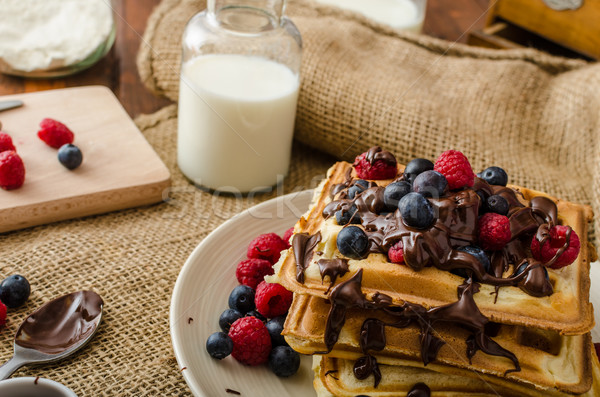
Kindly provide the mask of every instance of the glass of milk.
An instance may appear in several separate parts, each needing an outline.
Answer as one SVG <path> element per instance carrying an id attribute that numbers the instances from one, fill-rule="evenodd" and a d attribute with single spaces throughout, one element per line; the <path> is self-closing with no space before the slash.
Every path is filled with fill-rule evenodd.
<path id="1" fill-rule="evenodd" d="M 221 192 L 246 193 L 266 189 L 280 182 L 288 172 L 298 93 L 302 43 L 300 34 L 294 24 L 283 15 L 285 0 L 208 0 L 206 10 L 194 16 L 188 23 L 184 32 L 178 115 L 178 166 L 185 176 L 198 186 Z"/>
<path id="2" fill-rule="evenodd" d="M 426 8 L 426 0 L 316 0 L 320 3 L 334 6 L 343 9 L 359 13 L 377 22 L 388 25 L 393 28 L 418 33 L 422 31 Z"/>

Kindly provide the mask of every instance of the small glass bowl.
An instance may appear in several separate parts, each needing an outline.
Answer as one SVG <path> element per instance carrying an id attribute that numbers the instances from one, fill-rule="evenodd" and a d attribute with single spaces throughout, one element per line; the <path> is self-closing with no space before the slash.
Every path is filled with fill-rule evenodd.
<path id="1" fill-rule="evenodd" d="M 111 15 L 112 19 L 111 31 L 105 40 L 84 59 L 76 63 L 59 67 L 44 69 L 27 70 L 27 71 L 12 68 L 9 64 L 0 60 L 0 72 L 9 75 L 31 78 L 58 78 L 68 76 L 77 73 L 94 65 L 108 53 L 114 44 L 116 36 L 116 26 L 113 12 Z"/>

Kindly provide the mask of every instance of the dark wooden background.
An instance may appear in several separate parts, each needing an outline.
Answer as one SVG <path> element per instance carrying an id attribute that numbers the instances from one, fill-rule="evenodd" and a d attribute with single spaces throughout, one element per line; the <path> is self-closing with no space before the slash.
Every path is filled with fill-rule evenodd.
<path id="1" fill-rule="evenodd" d="M 156 97 L 146 89 L 139 79 L 135 62 L 137 53 L 148 17 L 160 0 L 118 0 L 114 2 L 117 28 L 117 38 L 114 46 L 108 55 L 93 67 L 75 75 L 59 79 L 25 79 L 0 74 L 0 95 L 28 92 L 76 86 L 98 84 L 108 86 L 117 96 L 131 117 L 144 113 L 151 113 L 170 103 L 169 101 Z M 488 4 L 488 0 L 428 0 L 427 11 L 423 33 L 453 41 L 466 42 L 468 31 L 483 27 Z"/>

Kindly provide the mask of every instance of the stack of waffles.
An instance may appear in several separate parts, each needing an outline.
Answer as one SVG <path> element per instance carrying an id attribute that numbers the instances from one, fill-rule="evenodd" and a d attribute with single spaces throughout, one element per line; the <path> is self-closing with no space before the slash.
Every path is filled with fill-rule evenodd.
<path id="1" fill-rule="evenodd" d="M 291 248 L 281 257 L 269 281 L 280 283 L 295 294 L 284 328 L 285 339 L 295 351 L 314 356 L 315 388 L 319 396 L 547 396 L 600 396 L 600 371 L 590 334 L 594 324 L 592 307 L 589 301 L 589 266 L 596 253 L 587 240 L 587 226 L 593 217 L 589 207 L 552 198 L 542 193 L 519 187 L 493 185 L 475 177 L 472 185 L 445 191 L 441 197 L 427 199 L 435 210 L 435 219 L 429 228 L 407 227 L 400 210 L 389 210 L 383 202 L 385 186 L 406 179 L 403 166 L 396 165 L 396 176 L 383 180 L 365 180 L 351 163 L 335 163 L 315 192 L 310 209 L 295 225 Z M 502 195 L 509 204 L 511 240 L 503 247 L 483 250 L 491 265 L 484 269 L 478 256 L 463 247 L 478 245 L 478 220 L 483 212 L 484 200 L 491 195 Z M 580 239 L 580 252 L 570 265 L 555 270 L 552 266 L 569 246 L 569 239 L 550 260 L 535 259 L 530 248 L 533 238 L 544 244 L 551 229 L 557 225 L 568 226 Z M 338 234 L 347 227 L 360 228 L 368 240 L 368 251 L 343 255 L 339 248 Z M 392 263 L 388 254 L 400 241 L 404 260 Z M 344 226 L 336 213 L 353 208 L 354 213 Z M 349 192 L 360 182 L 362 187 Z"/>

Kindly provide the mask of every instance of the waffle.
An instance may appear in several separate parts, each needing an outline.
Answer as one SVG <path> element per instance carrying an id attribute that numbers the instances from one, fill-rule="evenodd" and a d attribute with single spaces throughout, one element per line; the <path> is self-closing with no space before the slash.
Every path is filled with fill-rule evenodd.
<path id="1" fill-rule="evenodd" d="M 483 378 L 476 378 L 438 372 L 427 368 L 420 368 L 409 365 L 400 364 L 393 366 L 381 365 L 383 379 L 377 389 L 372 388 L 372 379 L 359 380 L 354 377 L 352 361 L 323 356 L 314 356 L 313 363 L 313 369 L 315 373 L 314 384 L 318 397 L 353 397 L 359 395 L 368 395 L 372 397 L 388 397 L 406 395 L 418 382 L 426 384 L 431 391 L 431 397 L 499 397 L 519 397 L 534 392 L 538 396 L 548 396 L 549 394 L 525 388 L 518 390 L 510 389 L 489 383 Z M 600 395 L 600 369 L 594 352 L 593 357 L 593 384 L 589 391 L 578 396 L 585 397 L 591 397 Z"/>
<path id="2" fill-rule="evenodd" d="M 390 263 L 383 254 L 373 253 L 360 260 L 351 259 L 347 261 L 348 271 L 333 280 L 337 274 L 322 277 L 318 263 L 321 259 L 329 260 L 343 257 L 336 248 L 336 237 L 342 227 L 336 224 L 335 217 L 325 219 L 322 211 L 331 200 L 330 189 L 356 175 L 350 163 L 338 162 L 328 172 L 328 177 L 317 189 L 310 209 L 295 225 L 295 235 L 305 233 L 311 236 L 320 236 L 320 241 L 310 240 L 313 249 L 299 254 L 306 254 L 304 271 L 298 272 L 295 248 L 290 248 L 275 266 L 275 274 L 268 281 L 280 283 L 293 292 L 324 297 L 333 284 L 338 284 L 351 278 L 359 269 L 363 269 L 362 290 L 370 301 L 378 292 L 390 297 L 396 306 L 408 301 L 429 308 L 451 303 L 456 301 L 458 287 L 465 279 L 435 267 L 425 267 L 417 271 L 409 267 Z M 595 253 L 587 239 L 587 226 L 593 215 L 589 207 L 552 198 L 542 193 L 519 187 L 512 187 L 521 194 L 523 203 L 540 196 L 549 198 L 557 204 L 558 217 L 562 224 L 569 225 L 580 236 L 581 246 L 580 254 L 574 263 L 559 270 L 548 269 L 550 281 L 554 292 L 550 296 L 534 297 L 515 286 L 503 286 L 497 290 L 493 285 L 482 283 L 479 293 L 474 294 L 474 300 L 482 314 L 494 322 L 552 330 L 565 335 L 575 335 L 589 332 L 594 324 L 592 307 L 589 301 L 589 269 L 590 259 Z M 378 186 L 384 186 L 392 181 L 377 181 Z M 503 277 L 515 270 L 511 267 Z M 297 271 L 304 280 L 298 281 Z"/>
<path id="3" fill-rule="evenodd" d="M 510 325 L 498 325 L 493 339 L 503 347 L 513 352 L 520 363 L 521 371 L 504 374 L 514 366 L 509 359 L 477 352 L 469 363 L 465 356 L 467 331 L 459 326 L 443 324 L 435 328 L 434 334 L 446 343 L 440 348 L 436 360 L 428 364 L 426 368 L 445 373 L 482 377 L 492 384 L 531 396 L 585 393 L 590 387 L 592 377 L 590 351 L 591 339 L 589 334 L 573 336 L 562 336 L 555 332 Z M 327 351 L 324 341 L 325 325 L 330 305 L 323 299 L 308 295 L 295 294 L 283 331 L 288 344 L 295 350 L 304 354 L 313 354 Z M 387 344 L 384 350 L 373 352 L 379 364 L 396 365 L 408 365 L 423 368 L 421 357 L 420 329 L 412 325 L 405 328 L 385 327 Z M 329 356 L 353 361 L 364 355 L 359 346 L 362 323 L 368 318 L 376 318 L 388 323 L 394 320 L 382 310 L 351 309 L 348 314 L 338 340 Z M 384 374 L 381 382 L 387 382 Z"/>

